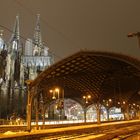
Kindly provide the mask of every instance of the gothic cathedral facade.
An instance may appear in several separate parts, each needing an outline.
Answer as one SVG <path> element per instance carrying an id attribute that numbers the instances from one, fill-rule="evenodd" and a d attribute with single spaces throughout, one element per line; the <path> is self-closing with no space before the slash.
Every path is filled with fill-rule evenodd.
<path id="1" fill-rule="evenodd" d="M 26 114 L 26 96 L 27 98 L 25 80 L 30 79 L 34 80 L 40 72 L 45 70 L 48 67 L 54 63 L 53 55 L 50 52 L 48 47 L 44 45 L 44 44 L 41 37 L 40 20 L 40 15 L 37 15 L 37 19 L 33 38 L 32 39 L 28 38 L 25 42 L 25 45 L 22 44 L 21 39 L 19 28 L 19 18 L 17 15 L 11 38 L 9 42 L 5 42 L 3 38 L 2 32 L 1 31 L 0 38 L 0 118 L 7 118 L 14 113 L 15 113 L 22 116 Z"/>

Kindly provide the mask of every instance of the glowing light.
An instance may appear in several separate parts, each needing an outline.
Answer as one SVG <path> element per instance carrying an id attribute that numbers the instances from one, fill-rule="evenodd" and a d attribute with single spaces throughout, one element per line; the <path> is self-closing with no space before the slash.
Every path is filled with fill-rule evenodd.
<path id="1" fill-rule="evenodd" d="M 125 101 L 123 101 L 123 104 L 125 104 Z"/>
<path id="2" fill-rule="evenodd" d="M 91 97 L 91 95 L 88 95 L 89 100 Z"/>
<path id="3" fill-rule="evenodd" d="M 109 102 L 112 102 L 112 99 L 109 99 Z"/>
<path id="4" fill-rule="evenodd" d="M 57 88 L 56 87 L 55 92 L 59 92 L 59 89 Z"/>
<path id="5" fill-rule="evenodd" d="M 54 97 L 53 95 L 52 99 L 56 99 L 55 95 Z"/>
<path id="6" fill-rule="evenodd" d="M 83 99 L 87 98 L 85 97 L 87 96 L 83 96 Z"/>
<path id="7" fill-rule="evenodd" d="M 49 90 L 50 93 L 53 93 L 53 90 Z"/>

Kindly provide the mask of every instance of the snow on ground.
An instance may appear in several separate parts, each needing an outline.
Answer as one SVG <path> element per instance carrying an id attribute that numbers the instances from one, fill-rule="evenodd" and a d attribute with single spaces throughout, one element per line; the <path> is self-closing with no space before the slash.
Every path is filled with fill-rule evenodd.
<path id="1" fill-rule="evenodd" d="M 2 134 L 5 135 L 10 135 L 19 134 L 23 134 L 24 132 L 24 134 L 29 132 L 22 131 L 16 132 L 8 131 Z"/>

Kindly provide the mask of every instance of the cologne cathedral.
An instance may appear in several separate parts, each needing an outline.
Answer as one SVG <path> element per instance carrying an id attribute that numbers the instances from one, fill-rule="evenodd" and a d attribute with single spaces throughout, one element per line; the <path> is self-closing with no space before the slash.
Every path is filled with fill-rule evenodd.
<path id="1" fill-rule="evenodd" d="M 17 15 L 10 41 L 6 42 L 3 38 L 3 34 L 1 31 L 0 36 L 0 118 L 8 118 L 13 112 L 22 116 L 26 114 L 26 97 L 27 99 L 26 86 L 25 81 L 28 79 L 35 79 L 39 73 L 51 65 L 52 65 L 53 61 L 53 57 L 51 53 L 49 52 L 49 48 L 42 43 L 40 24 L 40 17 L 41 16 L 37 15 L 37 19 L 33 36 L 32 40 L 31 38 L 26 39 L 24 45 L 21 41 L 21 38 L 19 28 L 19 18 Z"/>

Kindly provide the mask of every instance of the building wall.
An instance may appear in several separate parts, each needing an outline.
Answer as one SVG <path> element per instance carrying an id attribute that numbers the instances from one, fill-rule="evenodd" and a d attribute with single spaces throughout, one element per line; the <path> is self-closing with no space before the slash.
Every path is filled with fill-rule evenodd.
<path id="1" fill-rule="evenodd" d="M 22 116 L 26 114 L 26 103 L 27 97 L 25 81 L 28 79 L 34 79 L 37 77 L 38 73 L 44 70 L 51 65 L 52 65 L 53 61 L 53 56 L 48 52 L 49 48 L 43 45 L 41 41 L 41 34 L 39 22 L 39 17 L 37 17 L 37 22 L 35 30 L 35 39 L 26 39 L 25 44 L 21 43 L 20 39 L 19 30 L 19 20 L 17 16 L 14 28 L 10 42 L 5 42 L 3 38 L 4 37 L 0 37 L 0 64 L 1 62 L 0 72 L 0 118 L 5 118 L 10 117 L 14 112 L 18 115 L 22 115 Z"/>

